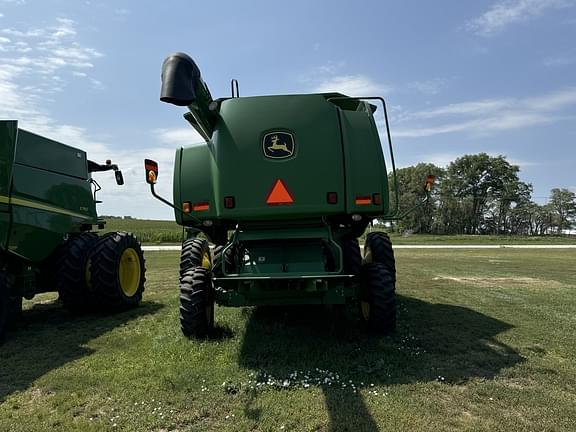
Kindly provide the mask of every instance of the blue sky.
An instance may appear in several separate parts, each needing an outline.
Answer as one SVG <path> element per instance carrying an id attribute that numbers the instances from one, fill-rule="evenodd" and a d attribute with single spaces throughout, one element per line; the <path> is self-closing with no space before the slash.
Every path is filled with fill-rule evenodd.
<path id="1" fill-rule="evenodd" d="M 576 0 L 402 1 L 223 1 L 203 2 L 181 1 L 129 1 L 0 0 L 0 119 L 18 119 L 24 128 L 87 150 L 91 159 L 103 161 L 109 157 L 123 168 L 127 185 L 117 188 L 110 175 L 100 174 L 97 178 L 102 185 L 100 213 L 151 218 L 172 219 L 172 212 L 150 196 L 143 174 L 143 159 L 150 156 L 160 162 L 159 190 L 170 198 L 174 148 L 198 140 L 194 132 L 181 117 L 185 110 L 159 102 L 160 68 L 165 55 L 181 50 L 195 58 L 214 97 L 229 96 L 231 78 L 239 79 L 241 96 L 328 91 L 338 91 L 355 96 L 382 95 L 388 102 L 397 163 L 400 167 L 428 161 L 443 166 L 460 155 L 481 152 L 506 155 L 511 162 L 521 166 L 520 178 L 534 185 L 534 200 L 543 204 L 554 186 L 576 190 Z"/>

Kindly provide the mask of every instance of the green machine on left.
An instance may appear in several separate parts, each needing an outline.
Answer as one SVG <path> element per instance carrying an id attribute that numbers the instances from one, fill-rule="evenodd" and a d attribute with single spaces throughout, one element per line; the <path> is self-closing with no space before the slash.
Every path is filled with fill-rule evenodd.
<path id="1" fill-rule="evenodd" d="M 117 165 L 111 163 L 99 164 L 87 159 L 84 151 L 43 137 L 18 128 L 18 121 L 3 119 L 0 123 L 0 340 L 7 328 L 15 325 L 21 314 L 23 298 L 29 299 L 41 292 L 58 292 L 63 306 L 75 313 L 93 309 L 121 310 L 139 305 L 142 298 L 145 279 L 145 262 L 140 243 L 132 233 L 114 232 L 100 236 L 93 230 L 104 227 L 104 220 L 99 218 L 96 211 L 96 192 L 101 188 L 92 177 L 93 172 L 113 171 L 118 185 L 124 184 L 122 174 Z"/>

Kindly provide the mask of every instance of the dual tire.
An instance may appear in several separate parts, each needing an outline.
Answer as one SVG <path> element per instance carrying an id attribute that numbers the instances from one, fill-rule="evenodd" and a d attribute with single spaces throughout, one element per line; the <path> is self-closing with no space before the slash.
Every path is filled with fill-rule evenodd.
<path id="1" fill-rule="evenodd" d="M 365 243 L 360 282 L 360 312 L 361 318 L 369 331 L 380 334 L 392 334 L 396 328 L 396 299 L 395 292 L 396 272 L 395 261 L 392 244 L 387 234 L 380 232 L 368 233 Z"/>
<path id="2" fill-rule="evenodd" d="M 122 310 L 137 306 L 141 302 L 145 279 L 145 262 L 140 243 L 133 234 L 125 232 L 113 232 L 100 237 L 93 233 L 83 233 L 72 237 L 65 243 L 57 264 L 56 283 L 60 298 L 66 308 L 75 313 L 100 309 L 112 311 Z"/>
<path id="3" fill-rule="evenodd" d="M 209 336 L 214 327 L 214 289 L 212 281 L 212 263 L 208 241 L 201 239 L 194 238 L 185 240 L 182 247 L 180 266 L 180 321 L 182 333 L 189 338 L 200 338 Z"/>

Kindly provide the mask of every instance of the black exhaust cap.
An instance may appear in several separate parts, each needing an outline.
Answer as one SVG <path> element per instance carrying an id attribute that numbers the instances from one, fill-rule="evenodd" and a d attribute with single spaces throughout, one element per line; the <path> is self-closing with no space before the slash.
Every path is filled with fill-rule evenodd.
<path id="1" fill-rule="evenodd" d="M 180 106 L 188 106 L 196 100 L 196 94 L 195 89 L 197 84 L 201 77 L 199 69 L 191 57 L 186 54 L 178 52 L 170 55 L 164 60 L 162 68 L 162 83 L 160 101 Z"/>

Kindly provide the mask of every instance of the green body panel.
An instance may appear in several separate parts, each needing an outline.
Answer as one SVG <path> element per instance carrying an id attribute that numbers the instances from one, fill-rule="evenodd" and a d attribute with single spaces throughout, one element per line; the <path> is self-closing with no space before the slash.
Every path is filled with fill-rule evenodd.
<path id="1" fill-rule="evenodd" d="M 226 99 L 220 103 L 220 116 L 208 145 L 185 147 L 177 152 L 174 187 L 174 203 L 179 209 L 186 200 L 192 204 L 209 202 L 209 210 L 194 212 L 189 216 L 183 215 L 181 222 L 185 224 L 195 219 L 243 220 L 301 218 L 316 216 L 344 215 L 351 212 L 366 214 L 382 214 L 388 208 L 387 195 L 386 170 L 377 131 L 371 112 L 346 110 L 328 101 L 326 95 L 314 94 L 310 95 L 271 96 Z M 294 140 L 293 155 L 284 159 L 271 159 L 264 156 L 263 143 L 265 135 L 276 132 L 290 133 Z M 282 180 L 293 199 L 293 203 L 286 205 L 269 205 L 266 201 L 278 178 Z M 355 206 L 355 197 L 370 196 L 378 192 L 382 198 L 382 205 Z M 234 197 L 235 209 L 223 208 L 223 199 L 228 196 Z M 339 198 L 336 204 L 327 203 L 328 192 L 335 192 Z"/>
<path id="2" fill-rule="evenodd" d="M 365 110 L 340 110 L 340 117 L 344 147 L 346 177 L 347 203 L 346 213 L 365 213 L 385 214 L 389 212 L 388 184 L 386 168 L 376 125 L 372 113 Z M 372 196 L 376 193 L 380 194 L 383 199 L 382 206 L 368 205 L 357 205 L 355 198 L 361 196 Z"/>
<path id="3" fill-rule="evenodd" d="M 217 200 L 214 191 L 213 173 L 217 168 L 213 157 L 213 153 L 207 145 L 203 144 L 189 147 L 177 151 L 175 160 L 174 181 L 174 199 L 177 208 L 182 208 L 182 201 L 190 201 L 194 203 L 204 202 L 213 203 Z M 209 217 L 214 218 L 216 214 L 216 206 L 212 204 L 209 211 L 201 213 L 205 217 Z M 186 218 L 180 211 L 176 210 L 175 215 L 178 223 L 183 224 L 183 216 Z M 188 192 L 189 188 L 185 186 L 191 184 L 195 185 L 195 192 L 193 196 Z M 186 183 L 184 184 L 178 179 L 186 177 Z"/>
<path id="4" fill-rule="evenodd" d="M 9 199 L 16 144 L 18 129 L 16 121 L 0 121 L 0 250 L 5 249 L 7 243 L 10 226 Z"/>
<path id="5" fill-rule="evenodd" d="M 0 155 L 3 168 L 0 178 L 0 227 L 1 251 L 16 259 L 22 259 L 31 263 L 40 263 L 52 254 L 63 241 L 66 234 L 80 231 L 83 226 L 97 223 L 96 207 L 93 197 L 85 152 L 17 128 L 17 121 L 0 121 Z"/>
<path id="6" fill-rule="evenodd" d="M 18 132 L 18 141 L 16 151 L 16 163 L 21 165 L 33 167 L 52 172 L 61 174 L 67 177 L 75 177 L 86 180 L 89 178 L 88 174 L 86 152 L 21 129 Z"/>

